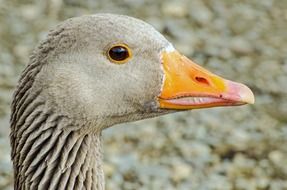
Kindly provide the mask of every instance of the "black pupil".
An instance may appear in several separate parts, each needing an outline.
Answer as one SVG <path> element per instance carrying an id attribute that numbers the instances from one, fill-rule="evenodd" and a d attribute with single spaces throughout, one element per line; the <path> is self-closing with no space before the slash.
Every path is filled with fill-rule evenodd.
<path id="1" fill-rule="evenodd" d="M 112 48 L 111 48 L 109 52 L 109 56 L 114 60 L 118 61 L 122 61 L 129 57 L 129 53 L 127 49 L 124 47 L 120 46 L 116 46 Z"/>

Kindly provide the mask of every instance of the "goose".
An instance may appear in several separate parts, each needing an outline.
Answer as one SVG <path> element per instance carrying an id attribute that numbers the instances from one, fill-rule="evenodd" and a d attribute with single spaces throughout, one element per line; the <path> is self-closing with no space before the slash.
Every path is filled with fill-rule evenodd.
<path id="1" fill-rule="evenodd" d="M 19 190 L 70 189 L 101 190 L 105 189 L 104 174 L 102 164 L 102 131 L 116 124 L 150 118 L 179 111 L 222 106 L 234 106 L 254 103 L 254 96 L 251 90 L 246 86 L 220 77 L 206 70 L 178 52 L 168 40 L 150 25 L 140 20 L 128 16 L 103 13 L 70 18 L 56 26 L 32 53 L 29 63 L 22 73 L 13 96 L 11 108 L 11 154 L 14 171 L 14 189 Z"/>

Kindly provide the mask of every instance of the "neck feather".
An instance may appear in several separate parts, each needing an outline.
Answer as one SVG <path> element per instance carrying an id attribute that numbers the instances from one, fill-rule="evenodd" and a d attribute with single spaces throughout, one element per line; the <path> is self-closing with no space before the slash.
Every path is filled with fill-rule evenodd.
<path id="1" fill-rule="evenodd" d="M 66 117 L 47 112 L 40 112 L 41 104 L 31 113 L 27 116 L 24 124 L 18 127 L 17 133 L 13 133 L 14 147 L 13 145 L 12 157 L 14 165 L 15 175 L 15 189 L 69 189 L 85 189 L 89 190 L 96 189 L 104 189 L 104 177 L 102 168 L 101 133 L 85 134 L 81 131 Z"/>
<path id="2" fill-rule="evenodd" d="M 14 94 L 12 105 L 11 126 L 11 132 L 10 136 L 12 151 L 12 157 L 14 168 L 14 190 L 31 190 L 36 189 L 40 190 L 53 189 L 57 190 L 72 189 L 100 190 L 104 189 L 104 178 L 102 166 L 101 131 L 90 133 L 81 130 L 88 127 L 84 124 L 71 119 L 68 115 L 61 114 L 50 108 L 42 96 L 42 90 L 33 87 L 34 79 L 41 69 L 42 63 L 37 61 L 33 62 L 34 57 L 32 57 L 32 64 L 28 65 L 21 77 L 17 88 Z"/>

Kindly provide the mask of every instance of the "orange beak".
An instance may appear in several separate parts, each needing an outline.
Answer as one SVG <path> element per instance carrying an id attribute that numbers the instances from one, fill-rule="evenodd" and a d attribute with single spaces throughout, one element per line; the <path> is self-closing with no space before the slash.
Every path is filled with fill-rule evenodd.
<path id="1" fill-rule="evenodd" d="M 255 100 L 252 91 L 245 85 L 224 79 L 208 71 L 174 50 L 170 52 L 164 51 L 161 53 L 164 73 L 164 79 L 161 93 L 159 96 L 159 103 L 161 108 L 170 109 L 193 109 L 214 107 L 221 106 L 231 106 L 247 104 L 253 104 Z"/>

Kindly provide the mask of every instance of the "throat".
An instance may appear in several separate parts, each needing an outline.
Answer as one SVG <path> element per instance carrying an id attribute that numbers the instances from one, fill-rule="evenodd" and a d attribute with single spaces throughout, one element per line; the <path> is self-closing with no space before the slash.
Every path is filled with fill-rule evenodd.
<path id="1" fill-rule="evenodd" d="M 38 190 L 51 189 L 60 190 L 69 189 L 104 190 L 104 176 L 102 168 L 102 152 L 101 133 L 83 134 L 83 132 L 71 126 L 62 126 L 48 127 L 50 122 L 46 121 L 45 126 L 39 126 L 33 130 L 28 128 L 22 133 L 14 147 L 12 158 L 13 159 L 15 174 L 15 189 L 25 189 L 29 190 L 38 189 Z"/>

